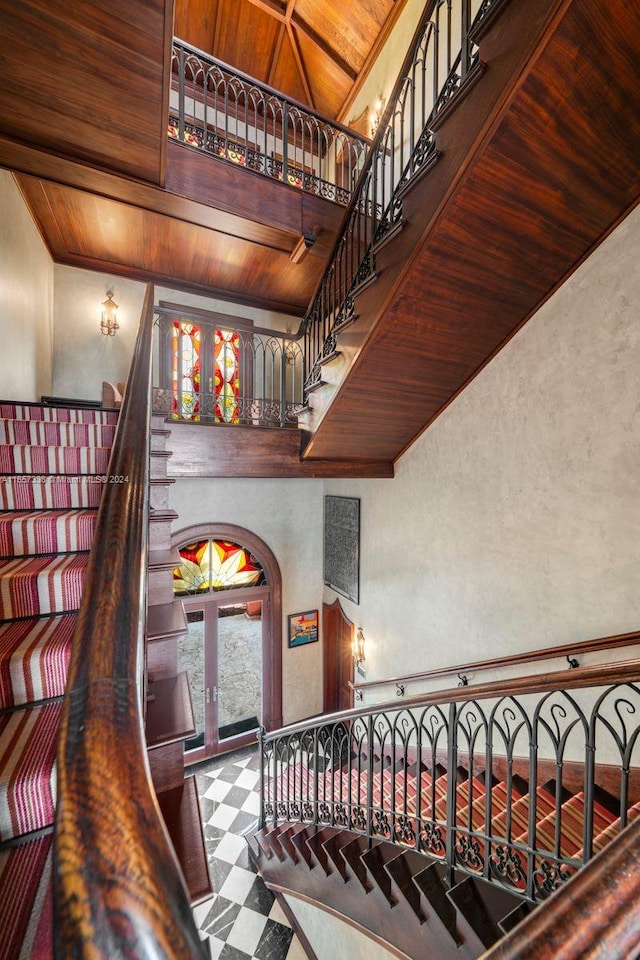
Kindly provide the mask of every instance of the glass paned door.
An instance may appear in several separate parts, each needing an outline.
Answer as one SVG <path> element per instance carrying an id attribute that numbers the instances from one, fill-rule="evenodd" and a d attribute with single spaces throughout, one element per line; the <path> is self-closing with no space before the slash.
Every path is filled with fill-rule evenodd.
<path id="1" fill-rule="evenodd" d="M 262 601 L 255 601 L 238 604 L 218 606 L 217 671 L 217 697 L 218 743 L 259 728 L 262 721 Z"/>
<path id="2" fill-rule="evenodd" d="M 179 672 L 187 671 L 189 679 L 196 731 L 194 736 L 185 742 L 185 751 L 195 750 L 203 747 L 205 740 L 205 617 L 204 610 L 193 610 L 186 613 L 188 632 L 178 640 L 178 668 Z"/>
<path id="3" fill-rule="evenodd" d="M 251 591 L 255 596 L 230 603 L 230 597 L 211 595 L 183 599 L 188 625 L 188 633 L 178 641 L 178 669 L 188 671 L 196 726 L 196 735 L 185 743 L 185 762 L 191 763 L 253 741 L 262 722 L 264 691 L 264 653 L 268 639 L 266 609 L 269 590 L 257 588 Z"/>

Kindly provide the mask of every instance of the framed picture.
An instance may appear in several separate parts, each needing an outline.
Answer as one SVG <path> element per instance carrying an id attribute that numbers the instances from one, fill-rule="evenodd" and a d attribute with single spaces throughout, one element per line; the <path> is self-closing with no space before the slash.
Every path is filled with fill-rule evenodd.
<path id="1" fill-rule="evenodd" d="M 288 644 L 289 648 L 297 647 L 318 641 L 318 609 L 288 616 Z"/>
<path id="2" fill-rule="evenodd" d="M 332 589 L 358 604 L 359 600 L 359 560 L 360 538 L 360 499 L 326 495 L 324 499 L 324 583 Z"/>

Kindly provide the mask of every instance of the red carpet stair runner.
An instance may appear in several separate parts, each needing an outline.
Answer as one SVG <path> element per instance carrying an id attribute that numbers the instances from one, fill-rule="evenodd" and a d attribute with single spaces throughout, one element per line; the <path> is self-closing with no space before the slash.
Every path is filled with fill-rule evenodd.
<path id="1" fill-rule="evenodd" d="M 52 958 L 51 861 L 51 831 L 54 817 L 56 788 L 55 758 L 57 735 L 75 625 L 95 523 L 117 421 L 117 412 L 23 404 L 0 403 L 0 960 Z"/>
<path id="2" fill-rule="evenodd" d="M 341 914 L 412 958 L 477 958 L 509 931 L 534 908 L 525 897 L 526 877 L 510 871 L 505 885 L 483 879 L 481 863 L 488 855 L 494 873 L 499 873 L 507 855 L 528 844 L 531 796 L 527 781 L 514 775 L 509 789 L 504 781 L 492 783 L 489 793 L 482 779 L 471 777 L 463 767 L 458 770 L 456 788 L 456 849 L 468 854 L 472 840 L 469 831 L 484 831 L 485 817 L 490 809 L 491 839 L 477 839 L 475 877 L 473 856 L 465 856 L 467 871 L 455 870 L 452 881 L 444 859 L 448 777 L 442 767 L 420 774 L 420 811 L 417 810 L 418 785 L 415 767 L 404 775 L 387 769 L 373 774 L 371 809 L 380 835 L 372 840 L 348 826 L 360 817 L 359 830 L 367 829 L 363 817 L 367 807 L 369 788 L 365 772 L 337 770 L 319 774 L 318 793 L 319 810 L 332 808 L 344 824 L 328 825 L 287 821 L 267 826 L 250 838 L 250 854 L 269 886 L 298 893 Z M 584 794 L 572 795 L 551 780 L 535 790 L 535 848 L 561 857 L 583 859 Z M 303 811 L 305 797 L 314 797 L 314 772 L 299 762 L 292 767 L 283 766 L 276 782 L 268 782 L 266 796 L 269 803 L 292 803 Z M 602 789 L 596 788 L 593 837 L 594 854 L 620 833 L 619 803 Z M 417 814 L 423 825 L 420 840 L 429 853 L 410 849 L 418 829 Z M 538 854 L 533 867 L 542 878 L 550 864 Z M 640 815 L 640 802 L 628 809 L 628 823 Z M 396 843 L 383 838 L 395 833 Z M 566 867 L 567 877 L 577 868 Z"/>

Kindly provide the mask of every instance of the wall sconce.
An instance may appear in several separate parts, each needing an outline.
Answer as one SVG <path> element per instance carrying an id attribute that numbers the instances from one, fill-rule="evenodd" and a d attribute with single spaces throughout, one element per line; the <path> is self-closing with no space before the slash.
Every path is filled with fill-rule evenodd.
<path id="1" fill-rule="evenodd" d="M 117 320 L 117 316 L 118 304 L 113 301 L 112 297 L 115 292 L 111 289 L 106 291 L 107 295 L 107 299 L 102 303 L 102 315 L 100 325 L 101 334 L 109 336 L 114 336 L 119 327 Z"/>
<path id="2" fill-rule="evenodd" d="M 380 94 L 369 116 L 371 135 L 372 139 L 376 134 L 381 121 L 386 101 L 387 100 Z"/>
<path id="3" fill-rule="evenodd" d="M 357 667 L 366 660 L 365 653 L 365 639 L 363 633 L 362 628 L 358 626 L 355 637 L 352 642 L 352 653 L 355 666 Z"/>

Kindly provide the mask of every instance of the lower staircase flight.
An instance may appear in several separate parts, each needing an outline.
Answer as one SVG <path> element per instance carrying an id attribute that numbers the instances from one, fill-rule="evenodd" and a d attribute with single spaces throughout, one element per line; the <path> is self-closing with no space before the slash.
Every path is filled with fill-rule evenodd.
<path id="1" fill-rule="evenodd" d="M 250 855 L 270 888 L 311 902 L 340 916 L 408 960 L 479 957 L 506 935 L 612 841 L 640 815 L 640 767 L 637 744 L 640 731 L 640 688 L 632 681 L 595 685 L 575 693 L 548 681 L 548 689 L 540 695 L 540 677 L 534 677 L 531 696 L 496 695 L 495 686 L 427 695 L 401 707 L 390 703 L 325 718 L 313 726 L 297 725 L 262 737 L 263 801 L 261 827 L 249 840 Z M 559 670 L 563 684 L 585 687 L 584 679 Z M 637 674 L 637 660 L 618 664 L 620 676 Z M 523 678 L 519 678 L 519 692 L 527 692 Z"/>

